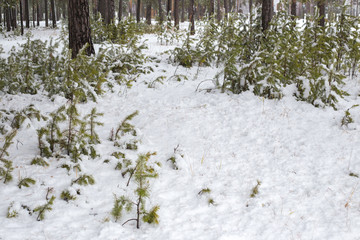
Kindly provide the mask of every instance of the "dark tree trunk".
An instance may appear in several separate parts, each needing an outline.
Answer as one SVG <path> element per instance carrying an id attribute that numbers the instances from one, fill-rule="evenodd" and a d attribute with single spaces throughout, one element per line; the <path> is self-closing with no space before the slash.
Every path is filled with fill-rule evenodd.
<path id="1" fill-rule="evenodd" d="M 37 15 L 36 13 L 37 22 L 37 26 L 40 26 L 40 6 L 38 2 L 36 5 L 36 11 Z"/>
<path id="2" fill-rule="evenodd" d="M 92 5 L 93 9 L 92 7 L 92 12 L 94 16 L 96 16 L 98 12 L 98 0 L 91 0 L 93 4 Z"/>
<path id="3" fill-rule="evenodd" d="M 169 19 L 167 20 L 171 19 L 171 16 L 169 16 L 171 12 L 172 2 L 172 0 L 167 0 L 167 12 L 166 13 Z"/>
<path id="4" fill-rule="evenodd" d="M 137 0 L 136 11 L 136 20 L 138 24 L 140 21 L 140 16 L 141 4 L 141 0 Z"/>
<path id="5" fill-rule="evenodd" d="M 51 0 L 51 11 L 52 23 L 52 27 L 55 28 L 56 28 L 56 20 L 55 5 L 55 0 Z"/>
<path id="6" fill-rule="evenodd" d="M 11 10 L 11 21 L 12 29 L 13 31 L 17 28 L 17 24 L 16 15 L 17 17 L 16 11 L 16 7 L 13 7 Z"/>
<path id="7" fill-rule="evenodd" d="M 270 21 L 271 21 L 272 11 L 272 4 L 271 6 L 272 1 L 270 0 L 262 0 L 262 30 L 264 31 L 268 29 Z"/>
<path id="8" fill-rule="evenodd" d="M 107 9 L 108 3 L 107 5 L 107 0 L 98 0 L 98 5 L 97 3 L 98 8 L 98 12 L 100 13 L 102 18 L 105 23 L 107 18 L 107 13 L 108 13 Z"/>
<path id="9" fill-rule="evenodd" d="M 44 8 L 45 16 L 45 26 L 48 27 L 49 25 L 48 20 L 49 22 L 48 13 L 48 0 L 44 0 L 45 2 Z"/>
<path id="10" fill-rule="evenodd" d="M 181 0 L 181 20 L 179 21 L 184 22 L 185 20 L 185 0 Z"/>
<path id="11" fill-rule="evenodd" d="M 297 4 L 296 0 L 292 0 L 291 3 L 291 15 L 294 17 L 296 17 L 296 8 Z"/>
<path id="12" fill-rule="evenodd" d="M 21 35 L 24 35 L 24 29 L 23 20 L 23 16 L 22 12 L 23 12 L 22 0 L 19 1 L 20 13 L 20 21 L 21 31 Z"/>
<path id="13" fill-rule="evenodd" d="M 325 26 L 325 1 L 323 0 L 319 0 L 317 4 L 319 11 L 319 15 L 320 19 L 319 21 L 319 25 L 323 27 Z"/>
<path id="14" fill-rule="evenodd" d="M 114 0 L 107 0 L 107 11 L 108 11 L 107 15 L 106 24 L 109 24 L 114 20 L 115 16 L 115 4 Z"/>
<path id="15" fill-rule="evenodd" d="M 162 2 L 161 0 L 158 0 L 159 10 L 159 20 L 160 24 L 162 24 L 164 19 L 163 15 Z"/>
<path id="16" fill-rule="evenodd" d="M 32 15 L 33 27 L 37 26 L 36 25 L 36 10 L 35 1 L 33 0 L 32 3 Z"/>
<path id="17" fill-rule="evenodd" d="M 6 26 L 7 32 L 11 31 L 11 27 L 10 16 L 10 9 L 9 7 L 5 7 L 5 14 Z"/>
<path id="18" fill-rule="evenodd" d="M 88 0 L 69 0 L 68 4 L 69 24 L 69 46 L 72 51 L 72 58 L 75 58 L 80 50 L 84 45 L 88 44 L 86 51 L 87 54 L 90 55 L 95 53 L 91 37 L 91 32 L 89 18 L 89 5 Z"/>
<path id="19" fill-rule="evenodd" d="M 253 18 L 251 17 L 253 4 L 253 0 L 249 0 L 249 9 L 250 19 Z"/>
<path id="20" fill-rule="evenodd" d="M 174 0 L 174 20 L 175 28 L 179 29 L 179 3 L 178 5 L 179 1 L 180 0 Z"/>
<path id="21" fill-rule="evenodd" d="M 2 7 L 0 5 L 0 25 L 2 25 Z"/>
<path id="22" fill-rule="evenodd" d="M 194 15 L 194 0 L 189 0 L 189 14 L 190 30 L 190 34 L 193 35 L 195 34 L 195 30 Z"/>
<path id="23" fill-rule="evenodd" d="M 225 14 L 225 18 L 227 18 L 229 10 L 228 9 L 228 0 L 223 0 L 224 2 L 224 8 Z"/>
<path id="24" fill-rule="evenodd" d="M 215 13 L 214 6 L 214 0 L 210 0 L 209 3 L 210 3 L 209 8 L 209 17 L 215 16 L 214 15 L 214 11 Z"/>
<path id="25" fill-rule="evenodd" d="M 221 5 L 220 1 L 222 0 L 217 0 L 217 18 L 218 22 L 220 22 L 222 18 L 221 13 Z"/>
<path id="26" fill-rule="evenodd" d="M 149 0 L 147 0 L 146 5 L 146 23 L 149 25 L 151 25 L 151 10 L 152 6 L 151 5 L 151 1 Z"/>
<path id="27" fill-rule="evenodd" d="M 123 0 L 119 0 L 119 6 L 118 19 L 119 23 L 122 19 L 123 7 Z"/>
<path id="28" fill-rule="evenodd" d="M 29 13 L 29 0 L 25 0 L 24 3 L 24 15 L 26 23 L 26 28 L 30 28 L 30 24 Z"/>

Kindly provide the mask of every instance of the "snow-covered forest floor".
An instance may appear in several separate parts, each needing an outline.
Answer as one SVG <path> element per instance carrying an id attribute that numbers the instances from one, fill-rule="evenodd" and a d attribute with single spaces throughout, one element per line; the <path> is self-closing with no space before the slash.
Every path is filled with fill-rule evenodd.
<path id="1" fill-rule="evenodd" d="M 105 114 L 97 119 L 104 125 L 95 127 L 102 143 L 96 146 L 99 156 L 94 159 L 86 158 L 79 162 L 82 172 L 94 176 L 95 184 L 87 186 L 70 183 L 81 173 L 59 167 L 66 160 L 53 158 L 47 167 L 30 165 L 31 160 L 39 154 L 37 130 L 44 125 L 44 121 L 27 120 L 19 130 L 9 150 L 9 159 L 14 162 L 13 181 L 6 184 L 0 182 L 0 239 L 49 239 L 53 240 L 74 239 L 187 239 L 191 240 L 274 239 L 360 239 L 360 191 L 359 187 L 360 163 L 360 107 L 353 108 L 350 113 L 354 121 L 346 126 L 340 126 L 346 110 L 359 102 L 360 79 L 349 80 L 346 87 L 350 95 L 340 100 L 337 112 L 330 107 L 317 108 L 308 103 L 297 101 L 290 93 L 279 100 L 268 100 L 247 92 L 237 95 L 219 92 L 209 79 L 213 79 L 218 70 L 207 67 L 185 69 L 170 64 L 162 53 L 175 47 L 160 45 L 155 35 L 144 35 L 148 48 L 144 53 L 157 59 L 151 65 L 154 69 L 153 73 L 141 76 L 131 87 L 115 86 L 114 91 L 105 93 L 98 101 L 78 105 L 81 115 L 87 115 L 93 107 Z M 114 170 L 119 160 L 110 154 L 119 150 L 135 161 L 139 153 L 157 152 L 150 160 L 160 162 L 162 166 L 153 165 L 160 177 L 150 180 L 150 196 L 146 203 L 149 207 L 159 205 L 159 225 L 142 224 L 137 230 L 133 221 L 121 226 L 125 221 L 134 217 L 134 212 L 125 215 L 116 222 L 111 214 L 115 196 L 126 194 L 132 197 L 134 186 L 126 187 L 128 176 L 123 178 L 120 170 Z M 31 104 L 45 114 L 52 112 L 68 100 L 62 97 L 47 98 L 41 95 L 7 95 L 1 94 L 0 108 L 20 110 Z M 136 110 L 140 113 L 131 120 L 137 131 L 138 149 L 135 151 L 117 148 L 109 139 L 112 129 L 116 129 L 121 121 Z M 32 210 L 46 202 L 46 195 L 56 197 L 51 211 L 46 211 L 44 221 L 36 221 L 37 212 L 30 215 L 25 206 Z M 6 53 L 13 46 L 26 41 L 23 37 L 5 37 L 0 34 L 0 42 Z M 60 34 L 60 30 L 40 30 L 32 30 L 35 39 L 47 40 Z M 19 189 L 17 185 L 20 179 L 31 176 L 37 184 Z M 76 194 L 76 200 L 67 202 L 60 198 L 61 192 L 67 189 Z M 19 215 L 15 218 L 6 218 L 10 205 Z M 154 81 L 159 76 L 166 76 L 162 83 L 146 84 Z M 174 74 L 187 76 L 187 80 L 175 81 Z M 178 170 L 167 160 L 175 155 Z"/>

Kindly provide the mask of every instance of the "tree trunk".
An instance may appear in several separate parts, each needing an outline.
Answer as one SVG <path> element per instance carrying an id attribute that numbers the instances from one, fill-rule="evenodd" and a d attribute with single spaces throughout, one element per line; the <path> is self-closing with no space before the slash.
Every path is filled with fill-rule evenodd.
<path id="1" fill-rule="evenodd" d="M 122 19 L 123 7 L 123 0 L 119 0 L 119 6 L 118 19 L 119 23 Z"/>
<path id="2" fill-rule="evenodd" d="M 190 34 L 193 35 L 195 34 L 195 30 L 194 15 L 194 0 L 189 0 L 189 14 L 190 30 Z"/>
<path id="3" fill-rule="evenodd" d="M 179 29 L 179 3 L 178 5 L 179 1 L 180 0 L 174 0 L 174 24 L 176 29 Z"/>
<path id="4" fill-rule="evenodd" d="M 224 8 L 225 14 L 225 18 L 227 18 L 228 14 L 228 10 L 229 12 L 228 7 L 228 0 L 223 0 L 224 2 Z"/>
<path id="5" fill-rule="evenodd" d="M 106 24 L 111 24 L 112 20 L 113 21 L 115 17 L 115 4 L 114 0 L 107 0 L 107 12 L 108 10 L 107 15 Z"/>
<path id="6" fill-rule="evenodd" d="M 291 0 L 291 14 L 293 18 L 296 17 L 296 13 L 297 1 L 295 0 Z"/>
<path id="7" fill-rule="evenodd" d="M 181 0 L 181 22 L 184 22 L 185 20 L 185 0 Z"/>
<path id="8" fill-rule="evenodd" d="M 29 0 L 25 0 L 24 3 L 25 7 L 24 5 L 24 9 L 25 13 L 24 13 L 26 24 L 26 28 L 30 28 L 30 24 L 29 13 Z"/>
<path id="9" fill-rule="evenodd" d="M 209 3 L 210 4 L 209 7 L 209 18 L 211 18 L 214 14 L 215 10 L 214 12 L 214 0 L 210 0 Z"/>
<path id="10" fill-rule="evenodd" d="M 162 24 L 164 19 L 163 15 L 162 2 L 161 0 L 158 0 L 159 10 L 159 23 Z"/>
<path id="11" fill-rule="evenodd" d="M 262 0 L 262 30 L 265 31 L 268 29 L 270 21 L 271 21 L 271 13 L 272 15 L 271 6 L 272 1 L 270 0 Z"/>
<path id="12" fill-rule="evenodd" d="M 7 32 L 11 31 L 10 15 L 10 9 L 9 7 L 5 7 L 4 11 L 5 15 L 6 25 Z"/>
<path id="13" fill-rule="evenodd" d="M 140 21 L 140 16 L 141 4 L 141 0 L 137 0 L 136 11 L 136 20 L 138 24 Z"/>
<path id="14" fill-rule="evenodd" d="M 72 58 L 75 58 L 80 50 L 84 45 L 88 44 L 88 47 L 86 49 L 86 54 L 90 55 L 95 53 L 91 37 L 91 32 L 89 20 L 89 5 L 88 0 L 69 0 L 68 4 L 69 26 L 69 46 L 72 51 Z"/>
<path id="15" fill-rule="evenodd" d="M 51 11 L 52 23 L 52 27 L 55 28 L 56 28 L 56 20 L 55 5 L 55 0 L 51 0 Z"/>
<path id="16" fill-rule="evenodd" d="M 0 27 L 2 24 L 2 7 L 0 5 Z"/>
<path id="17" fill-rule="evenodd" d="M 16 10 L 16 6 L 14 6 L 11 10 L 11 21 L 12 29 L 13 31 L 17 28 L 17 24 L 16 15 L 17 17 Z"/>
<path id="18" fill-rule="evenodd" d="M 33 27 L 37 26 L 36 25 L 36 17 L 35 13 L 36 15 L 36 10 L 35 1 L 33 0 L 32 3 L 32 15 Z"/>
<path id="19" fill-rule="evenodd" d="M 222 0 L 217 0 L 217 21 L 220 22 L 222 18 L 221 13 L 221 5 L 220 1 Z"/>
<path id="20" fill-rule="evenodd" d="M 22 4 L 22 0 L 19 1 L 20 13 L 20 21 L 21 31 L 21 35 L 24 35 L 24 31 L 23 18 L 23 13 L 22 15 L 23 9 Z"/>
<path id="21" fill-rule="evenodd" d="M 45 26 L 48 27 L 49 26 L 48 19 L 49 21 L 48 14 L 48 0 L 43 0 L 45 1 L 45 5 L 44 8 L 45 6 L 44 12 L 45 10 Z"/>
<path id="22" fill-rule="evenodd" d="M 147 0 L 146 5 L 146 23 L 149 25 L 151 25 L 151 8 L 152 10 L 151 1 L 149 0 Z"/>
<path id="23" fill-rule="evenodd" d="M 38 2 L 36 5 L 36 11 L 37 15 L 36 13 L 37 22 L 37 26 L 40 26 L 40 6 Z"/>
<path id="24" fill-rule="evenodd" d="M 170 17 L 172 2 L 172 0 L 167 0 L 167 10 L 166 15 L 167 13 L 168 20 L 171 20 L 171 15 Z"/>
<path id="25" fill-rule="evenodd" d="M 318 6 L 319 11 L 319 15 L 320 19 L 318 24 L 323 27 L 325 26 L 325 1 L 323 0 L 319 0 L 317 4 Z"/>

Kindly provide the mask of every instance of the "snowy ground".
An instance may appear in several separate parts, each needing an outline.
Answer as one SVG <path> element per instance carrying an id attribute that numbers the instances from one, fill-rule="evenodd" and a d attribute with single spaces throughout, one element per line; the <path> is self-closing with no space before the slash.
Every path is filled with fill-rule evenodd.
<path id="1" fill-rule="evenodd" d="M 353 95 L 340 102 L 339 112 L 329 108 L 322 109 L 303 102 L 298 102 L 291 96 L 285 96 L 281 101 L 262 99 L 248 92 L 239 95 L 223 94 L 216 90 L 210 91 L 200 90 L 214 86 L 209 81 L 202 83 L 197 91 L 198 86 L 202 81 L 213 77 L 217 70 L 202 67 L 195 78 L 198 68 L 188 70 L 170 65 L 160 53 L 172 47 L 159 45 L 154 36 L 147 35 L 149 48 L 146 53 L 162 59 L 154 74 L 143 76 L 131 89 L 119 88 L 113 93 L 108 93 L 97 102 L 80 106 L 81 110 L 85 115 L 94 106 L 105 115 L 100 119 L 105 125 L 96 129 L 103 143 L 98 147 L 101 157 L 94 160 L 84 160 L 81 164 L 83 171 L 94 176 L 96 184 L 91 186 L 77 186 L 81 193 L 76 200 L 68 203 L 60 199 L 60 193 L 69 187 L 77 172 L 68 173 L 58 166 L 62 160 L 53 160 L 47 168 L 28 164 L 38 154 L 36 129 L 43 123 L 33 121 L 30 128 L 23 127 L 17 137 L 9 155 L 15 166 L 13 181 L 8 184 L 0 183 L 0 239 L 52 239 L 165 239 L 213 240 L 253 239 L 360 239 L 360 199 L 359 178 L 348 174 L 360 174 L 360 107 L 350 111 L 355 122 L 346 127 L 341 127 L 341 120 L 345 110 L 358 102 L 359 84 L 356 80 L 348 86 Z M 115 223 L 110 214 L 114 199 L 114 194 L 119 195 L 125 191 L 127 179 L 122 178 L 121 172 L 114 170 L 117 160 L 109 156 L 117 149 L 108 139 L 111 129 L 116 127 L 123 118 L 138 109 L 140 114 L 131 121 L 140 133 L 141 144 L 137 153 L 158 152 L 154 159 L 162 163 L 162 167 L 158 168 L 159 178 L 151 182 L 151 195 L 148 205 L 160 205 L 160 225 L 142 224 L 139 231 L 132 222 L 122 227 L 128 216 Z M 31 103 L 45 113 L 49 113 L 65 102 L 61 97 L 52 102 L 40 95 L 1 96 L 0 109 L 20 109 Z M 52 211 L 47 213 L 44 221 L 38 221 L 19 205 L 25 204 L 32 208 L 44 203 L 46 193 L 49 186 L 56 199 Z M 37 182 L 35 186 L 19 189 L 17 185 L 18 179 L 25 176 L 34 178 Z M 183 157 L 178 160 L 179 170 L 174 170 L 166 160 L 172 156 L 176 147 Z M 153 88 L 148 88 L 144 81 L 153 81 L 158 75 L 166 75 L 169 79 Z M 0 42 L 6 51 L 22 38 L 5 38 L 0 35 Z M 12 201 L 19 212 L 19 218 L 6 218 L 7 209 Z M 58 31 L 38 30 L 33 32 L 43 40 L 56 35 Z M 188 76 L 189 80 L 179 82 L 169 78 L 176 72 Z M 255 197 L 249 197 L 258 180 L 262 182 Z M 200 190 L 208 187 L 212 193 L 200 195 Z M 209 197 L 215 201 L 213 206 L 208 204 Z M 104 163 L 104 159 L 110 159 L 110 163 Z"/>

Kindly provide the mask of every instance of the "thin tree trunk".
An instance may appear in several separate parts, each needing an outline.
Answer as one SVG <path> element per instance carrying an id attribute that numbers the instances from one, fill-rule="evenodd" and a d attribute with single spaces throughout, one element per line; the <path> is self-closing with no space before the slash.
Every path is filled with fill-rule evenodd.
<path id="1" fill-rule="evenodd" d="M 174 24 L 176 29 L 179 29 L 179 3 L 178 5 L 179 1 L 180 0 L 174 0 Z"/>
<path id="2" fill-rule="evenodd" d="M 220 1 L 222 0 L 217 0 L 217 21 L 220 22 L 222 18 L 221 13 L 221 5 Z"/>
<path id="3" fill-rule="evenodd" d="M 29 13 L 29 0 L 25 0 L 24 2 L 25 4 L 24 9 L 25 13 L 24 13 L 26 24 L 26 28 L 30 28 L 30 24 Z"/>
<path id="4" fill-rule="evenodd" d="M 171 20 L 171 16 L 169 16 L 171 12 L 171 10 L 172 0 L 167 0 L 167 10 L 166 15 L 167 13 L 168 20 Z"/>
<path id="5" fill-rule="evenodd" d="M 115 16 L 115 5 L 114 0 L 107 0 L 107 15 L 106 24 L 112 24 L 110 23 L 114 20 Z"/>
<path id="6" fill-rule="evenodd" d="M 181 0 L 181 22 L 184 22 L 185 20 L 185 0 Z"/>
<path id="7" fill-rule="evenodd" d="M 295 0 L 291 0 L 291 14 L 293 18 L 296 17 L 296 13 L 297 1 Z"/>
<path id="8" fill-rule="evenodd" d="M 45 14 L 45 26 L 48 27 L 49 25 L 48 10 L 48 0 L 44 0 L 45 2 L 45 10 L 44 8 Z"/>
<path id="9" fill-rule="evenodd" d="M 210 4 L 209 7 L 209 18 L 213 16 L 215 11 L 214 8 L 214 0 L 210 0 L 209 3 Z"/>
<path id="10" fill-rule="evenodd" d="M 151 25 L 151 8 L 152 10 L 151 1 L 149 0 L 147 0 L 146 5 L 146 23 L 149 25 Z"/>
<path id="11" fill-rule="evenodd" d="M 228 16 L 228 10 L 229 12 L 228 7 L 228 0 L 222 0 L 224 1 L 224 4 L 225 18 L 229 17 Z"/>
<path id="12" fill-rule="evenodd" d="M 72 51 L 72 58 L 75 58 L 82 47 L 86 44 L 88 44 L 86 51 L 87 54 L 90 55 L 95 53 L 91 37 L 91 32 L 89 18 L 89 5 L 88 0 L 69 0 L 68 4 L 69 26 L 69 46 Z"/>
<path id="13" fill-rule="evenodd" d="M 56 28 L 56 20 L 55 5 L 55 0 L 51 0 L 51 11 L 52 23 L 52 27 L 55 28 Z"/>
<path id="14" fill-rule="evenodd" d="M 2 7 L 0 5 L 0 27 L 2 24 Z"/>
<path id="15" fill-rule="evenodd" d="M 6 24 L 7 32 L 11 31 L 11 27 L 10 16 L 10 9 L 9 7 L 5 7 L 5 14 Z"/>
<path id="16" fill-rule="evenodd" d="M 271 21 L 271 17 L 272 13 L 271 9 L 272 7 L 271 5 L 272 1 L 270 0 L 262 0 L 262 30 L 265 31 L 268 29 L 270 21 Z"/>
<path id="17" fill-rule="evenodd" d="M 195 34 L 195 30 L 194 15 L 194 0 L 189 0 L 189 19 L 191 27 L 190 28 L 190 34 L 193 35 Z"/>
<path id="18" fill-rule="evenodd" d="M 136 11 L 136 20 L 138 24 L 140 21 L 140 16 L 141 4 L 141 0 L 137 0 Z"/>
<path id="19" fill-rule="evenodd" d="M 36 15 L 37 21 L 37 26 L 40 26 L 40 7 L 38 2 L 36 5 L 36 11 L 37 15 L 36 13 L 37 17 Z"/>
<path id="20" fill-rule="evenodd" d="M 319 25 L 323 27 L 325 26 L 325 1 L 323 0 L 319 0 L 317 6 L 318 4 L 319 14 L 320 19 L 319 21 Z"/>
<path id="21" fill-rule="evenodd" d="M 164 19 L 163 15 L 162 2 L 161 0 L 158 0 L 159 10 L 159 23 L 162 24 Z"/>
<path id="22" fill-rule="evenodd" d="M 23 18 L 23 13 L 22 15 L 23 11 L 22 0 L 19 1 L 20 13 L 20 21 L 21 31 L 21 35 L 24 35 L 24 31 Z"/>
<path id="23" fill-rule="evenodd" d="M 119 23 L 122 19 L 123 7 L 123 0 L 119 0 L 119 6 L 118 19 Z"/>
<path id="24" fill-rule="evenodd" d="M 32 0 L 32 15 L 33 27 L 37 26 L 36 25 L 36 14 L 35 16 L 36 12 L 35 0 Z"/>
<path id="25" fill-rule="evenodd" d="M 17 27 L 17 25 L 16 16 L 17 16 L 16 11 L 16 6 L 12 8 L 11 11 L 11 22 L 13 32 Z"/>

